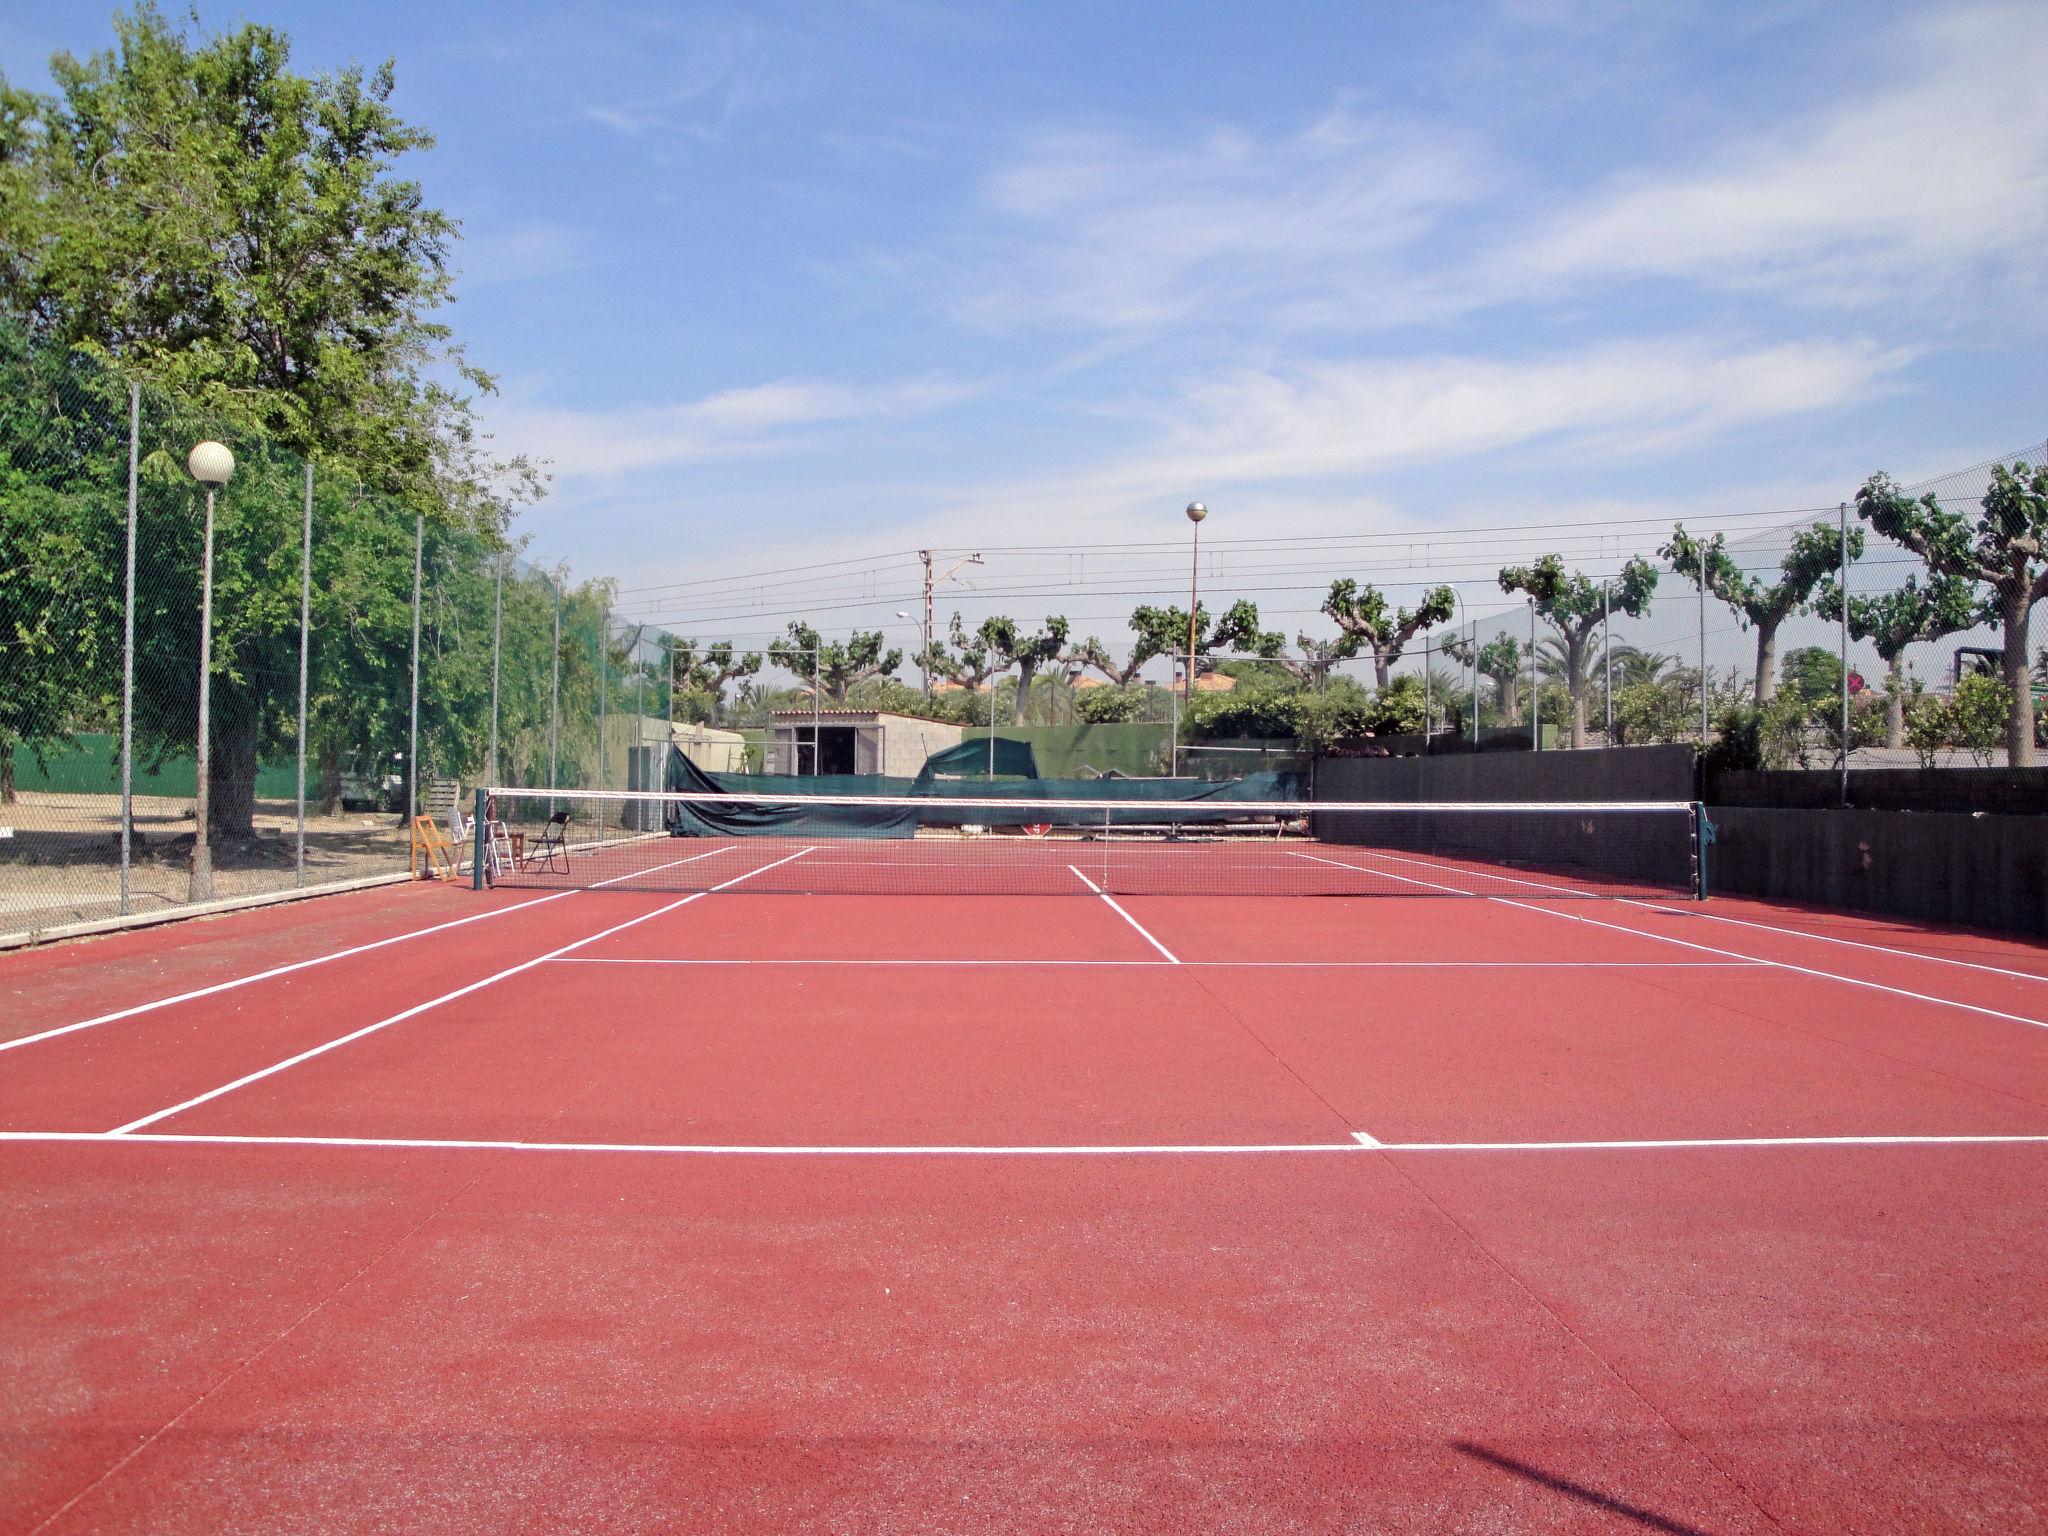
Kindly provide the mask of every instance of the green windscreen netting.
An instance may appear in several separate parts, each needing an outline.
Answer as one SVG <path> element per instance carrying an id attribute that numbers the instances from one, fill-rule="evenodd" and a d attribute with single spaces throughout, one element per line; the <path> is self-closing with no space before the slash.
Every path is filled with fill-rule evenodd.
<path id="1" fill-rule="evenodd" d="M 986 771 L 988 744 L 985 738 L 969 745 L 981 754 L 983 777 L 963 779 L 929 777 L 724 775 L 702 769 L 671 745 L 666 790 L 687 796 L 735 796 L 731 811 L 700 797 L 668 804 L 662 821 L 675 836 L 737 835 L 769 829 L 877 838 L 914 838 L 919 827 L 993 826 L 987 807 L 946 805 L 947 800 L 985 798 L 991 793 Z M 1162 779 L 1052 779 L 1022 776 L 1002 783 L 1004 826 L 1141 826 L 1158 819 L 1163 805 L 1175 806 L 1170 819 L 1177 825 L 1230 821 L 1232 803 L 1307 801 L 1307 783 L 1301 774 L 1273 772 L 1226 780 Z M 930 801 L 916 807 L 804 803 L 822 797 Z M 1065 810 L 1059 801 L 1130 801 L 1129 808 Z M 1035 764 L 1026 743 L 1008 761 Z M 967 750 L 965 746 L 934 757 L 926 766 Z M 999 771 L 1005 761 L 997 738 Z"/>

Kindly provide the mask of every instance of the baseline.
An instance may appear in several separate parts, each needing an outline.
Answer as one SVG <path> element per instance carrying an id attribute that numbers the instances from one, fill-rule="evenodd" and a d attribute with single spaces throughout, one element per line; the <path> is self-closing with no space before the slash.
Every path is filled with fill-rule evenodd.
<path id="1" fill-rule="evenodd" d="M 1053 1157 L 1287 1155 L 1341 1153 L 1492 1153 L 1829 1147 L 2016 1146 L 2048 1145 L 2048 1133 L 1859 1134 L 1768 1137 L 1701 1137 L 1598 1140 L 1405 1142 L 1376 1140 L 1364 1131 L 1353 1131 L 1349 1140 L 1331 1142 L 1068 1144 L 768 1144 L 616 1142 L 563 1142 L 499 1139 L 366 1137 L 218 1133 L 0 1131 L 0 1142 L 186 1146 L 311 1147 L 729 1157 Z"/>

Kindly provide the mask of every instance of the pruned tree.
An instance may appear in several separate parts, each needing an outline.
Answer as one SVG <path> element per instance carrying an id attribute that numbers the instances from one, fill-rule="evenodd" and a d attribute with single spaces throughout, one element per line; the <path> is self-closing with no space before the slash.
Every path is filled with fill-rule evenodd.
<path id="1" fill-rule="evenodd" d="M 1322 605 L 1322 610 L 1343 632 L 1373 656 L 1377 686 L 1383 689 L 1389 685 L 1390 671 L 1415 633 L 1448 621 L 1455 611 L 1456 595 L 1450 586 L 1442 585 L 1425 592 L 1416 610 L 1399 609 L 1390 611 L 1387 599 L 1375 586 L 1344 578 L 1334 581 Z"/>
<path id="2" fill-rule="evenodd" d="M 1319 639 L 1303 634 L 1296 637 L 1296 646 L 1302 656 L 1298 662 L 1284 661 L 1291 671 L 1315 688 L 1322 688 L 1339 662 L 1356 657 L 1363 643 L 1355 634 L 1341 633 L 1335 639 Z"/>
<path id="3" fill-rule="evenodd" d="M 1783 621 L 1802 610 L 1820 582 L 1839 569 L 1842 555 L 1841 536 L 1836 528 L 1823 520 L 1797 532 L 1780 565 L 1777 580 L 1768 583 L 1743 570 L 1728 551 L 1724 533 L 1702 544 L 1679 524 L 1659 553 L 1670 568 L 1730 607 L 1744 627 L 1754 626 L 1758 635 L 1754 698 L 1758 707 L 1768 702 L 1776 688 L 1776 644 Z M 1864 548 L 1861 529 L 1848 531 L 1848 558 L 1859 559 Z"/>
<path id="4" fill-rule="evenodd" d="M 1476 670 L 1495 684 L 1497 710 L 1505 725 L 1512 727 L 1521 724 L 1521 681 L 1527 671 L 1527 652 L 1515 636 L 1499 634 L 1479 646 L 1476 659 Z"/>
<path id="5" fill-rule="evenodd" d="M 1059 661 L 1071 682 L 1090 670 L 1098 671 L 1106 680 L 1122 688 L 1134 682 L 1148 656 L 1135 658 L 1119 665 L 1099 637 L 1091 636 L 1071 645 Z"/>
<path id="6" fill-rule="evenodd" d="M 792 621 L 787 625 L 789 639 L 772 642 L 768 649 L 768 660 L 807 681 L 814 678 L 823 700 L 837 706 L 845 706 L 848 688 L 862 681 L 891 674 L 902 664 L 903 654 L 899 648 L 884 649 L 884 635 L 879 631 L 854 632 L 846 641 L 824 641 L 813 627 L 802 621 Z"/>
<path id="7" fill-rule="evenodd" d="M 1933 572 L 1924 588 L 1912 575 L 1898 588 L 1874 596 L 1851 595 L 1848 600 L 1848 629 L 1853 638 L 1870 642 L 1887 668 L 1886 746 L 1897 750 L 1905 746 L 1904 652 L 1909 646 L 1973 628 L 1996 617 L 1996 610 L 1973 579 Z M 1823 583 L 1814 602 L 1815 613 L 1839 623 L 1843 614 L 1841 585 L 1832 579 Z"/>
<path id="8" fill-rule="evenodd" d="M 1065 652 L 1069 631 L 1068 621 L 1062 616 L 1049 616 L 1037 632 L 1026 634 L 1008 618 L 988 620 L 983 626 L 999 659 L 1006 667 L 1014 666 L 1019 674 L 1013 713 L 1014 724 L 1024 724 L 1034 680 L 1043 668 L 1056 663 Z"/>
<path id="9" fill-rule="evenodd" d="M 1279 632 L 1261 630 L 1257 605 L 1248 599 L 1238 599 L 1214 622 L 1205 606 L 1196 605 L 1192 671 L 1200 673 L 1203 659 L 1220 652 L 1240 653 L 1269 658 L 1278 656 L 1285 650 L 1285 636 Z M 1141 604 L 1133 613 L 1129 624 L 1136 638 L 1123 682 L 1135 677 L 1144 663 L 1159 655 L 1183 659 L 1188 651 L 1190 627 L 1187 612 L 1173 605 L 1164 608 Z"/>
<path id="10" fill-rule="evenodd" d="M 1545 554 L 1531 566 L 1503 568 L 1498 577 L 1503 592 L 1523 592 L 1532 599 L 1537 613 L 1557 631 L 1562 649 L 1563 679 L 1570 702 L 1569 742 L 1574 749 L 1584 746 L 1586 722 L 1586 661 L 1591 640 L 1615 610 L 1635 618 L 1645 612 L 1658 580 L 1657 570 L 1640 557 L 1631 558 L 1611 584 L 1597 584 L 1581 572 L 1566 572 L 1558 555 Z"/>
<path id="11" fill-rule="evenodd" d="M 666 640 L 672 691 L 703 695 L 715 706 L 722 704 L 727 686 L 758 674 L 765 661 L 761 653 L 738 651 L 731 641 L 717 641 L 701 648 L 695 639 L 667 636 Z"/>
<path id="12" fill-rule="evenodd" d="M 932 676 L 965 689 L 978 690 L 994 675 L 1008 668 L 997 643 L 999 626 L 1012 625 L 1007 619 L 986 619 L 974 632 L 965 630 L 961 616 L 956 610 L 951 619 L 948 640 L 936 640 L 916 657 L 920 668 Z"/>
<path id="13" fill-rule="evenodd" d="M 2009 766 L 2033 766 L 2036 760 L 2029 652 L 2031 607 L 2048 592 L 2048 561 L 2044 561 L 2044 541 L 2048 541 L 2048 463 L 2038 466 L 2018 461 L 1994 467 L 1992 481 L 1975 518 L 1945 510 L 1933 494 L 1912 501 L 1883 474 L 1874 475 L 1857 493 L 1857 514 L 1883 535 L 1918 555 L 1932 573 L 1979 582 L 1986 586 L 2003 632 L 2002 678 L 2010 698 L 2005 740 Z"/>

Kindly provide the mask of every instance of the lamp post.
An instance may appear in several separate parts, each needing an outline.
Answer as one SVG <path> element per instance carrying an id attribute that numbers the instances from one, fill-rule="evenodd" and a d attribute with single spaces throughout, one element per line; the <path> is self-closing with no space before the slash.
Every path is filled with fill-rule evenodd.
<path id="1" fill-rule="evenodd" d="M 203 559 L 196 754 L 195 835 L 189 875 L 188 900 L 201 901 L 212 898 L 213 888 L 209 828 L 210 804 L 210 660 L 212 586 L 216 491 L 230 479 L 236 462 L 226 445 L 208 439 L 194 446 L 188 456 L 188 471 L 206 490 Z"/>
<path id="2" fill-rule="evenodd" d="M 1528 601 L 1530 617 L 1530 668 L 1531 690 L 1530 701 L 1531 723 L 1531 750 L 1540 750 L 1540 695 L 1537 660 L 1537 640 L 1536 613 L 1533 596 Z"/>
<path id="3" fill-rule="evenodd" d="M 1188 638 L 1186 660 L 1186 705 L 1191 708 L 1196 666 L 1199 561 L 1199 526 L 1209 513 L 1205 504 L 1198 500 L 1189 502 L 1184 512 L 1193 526 L 1192 533 L 1190 597 L 1188 616 Z M 1179 731 L 1176 717 L 1172 758 L 1172 774 L 1178 777 Z"/>

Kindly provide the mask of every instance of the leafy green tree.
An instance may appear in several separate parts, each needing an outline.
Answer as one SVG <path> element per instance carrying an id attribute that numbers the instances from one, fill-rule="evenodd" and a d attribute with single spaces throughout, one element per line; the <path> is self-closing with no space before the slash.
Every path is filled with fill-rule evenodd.
<path id="1" fill-rule="evenodd" d="M 1934 572 L 1924 588 L 1912 575 L 1897 589 L 1871 596 L 1851 595 L 1848 604 L 1848 628 L 1854 638 L 1871 642 L 1887 668 L 1885 745 L 1895 749 L 1904 746 L 1906 688 L 1903 655 L 1911 644 L 1936 640 L 1989 621 L 1995 612 L 1972 579 Z M 1836 623 L 1842 619 L 1841 585 L 1832 580 L 1823 583 L 1814 605 L 1817 614 Z"/>
<path id="2" fill-rule="evenodd" d="M 317 490 L 316 647 L 328 731 L 378 730 L 389 743 L 392 690 L 410 677 L 386 661 L 398 633 L 409 651 L 410 613 L 395 633 L 384 601 L 348 606 L 366 582 L 410 600 L 413 518 L 427 518 L 427 569 L 439 571 L 472 533 L 497 543 L 513 506 L 539 488 L 530 467 L 488 463 L 465 391 L 489 388 L 433 314 L 448 298 L 455 225 L 394 167 L 432 142 L 391 110 L 392 69 L 295 75 L 284 34 L 253 23 L 195 41 L 149 4 L 115 17 L 116 48 L 85 59 L 56 56 L 51 97 L 0 85 L 0 313 L 57 348 L 85 348 L 199 406 L 152 420 L 152 440 L 188 443 L 200 434 L 229 440 L 241 465 L 220 499 L 211 791 L 212 830 L 225 840 L 249 834 L 258 752 L 282 743 L 296 707 L 297 531 L 304 454 L 361 491 Z M 143 463 L 143 487 L 162 513 L 149 547 L 179 557 L 138 618 L 138 735 L 154 761 L 193 745 L 190 616 L 197 608 L 191 487 L 173 453 Z M 422 710 L 441 710 L 448 751 L 468 754 L 467 712 L 425 684 Z M 118 612 L 93 619 L 117 633 Z"/>
<path id="3" fill-rule="evenodd" d="M 1857 493 L 1858 515 L 1883 535 L 1920 557 L 1932 574 L 1983 584 L 2002 628 L 2004 644 L 2001 674 L 2010 711 L 2005 730 L 2005 745 L 2010 766 L 2033 766 L 2036 760 L 2033 703 L 2028 659 L 2031 609 L 2048 591 L 2048 463 L 2037 467 L 2020 461 L 1994 467 L 1992 481 L 1975 519 L 1944 509 L 1933 495 L 1912 501 L 1883 474 L 1873 476 Z"/>
<path id="4" fill-rule="evenodd" d="M 1203 661 L 1216 653 L 1246 654 L 1276 658 L 1284 652 L 1285 638 L 1281 633 L 1261 630 L 1257 605 L 1248 599 L 1238 599 L 1215 620 L 1205 606 L 1197 604 L 1194 628 L 1194 674 L 1208 669 Z M 1135 642 L 1121 682 L 1136 677 L 1138 668 L 1155 657 L 1185 658 L 1189 645 L 1190 626 L 1187 612 L 1173 605 L 1163 608 L 1144 604 L 1135 609 L 1129 622 Z"/>
<path id="5" fill-rule="evenodd" d="M 1840 530 L 1823 520 L 1795 534 L 1775 581 L 1767 583 L 1744 571 L 1728 551 L 1724 533 L 1702 544 L 1680 525 L 1659 552 L 1670 568 L 1730 607 L 1744 627 L 1754 626 L 1758 635 L 1754 699 L 1759 706 L 1768 702 L 1775 688 L 1777 635 L 1785 619 L 1801 611 L 1820 582 L 1839 569 L 1842 553 Z M 1859 559 L 1864 549 L 1861 529 L 1848 530 L 1848 558 Z"/>
<path id="6" fill-rule="evenodd" d="M 118 674 L 118 631 L 95 622 L 95 616 L 119 609 L 119 563 L 107 555 L 124 537 L 107 487 L 118 484 L 125 439 L 125 404 L 113 389 L 97 389 L 13 328 L 0 329 L 0 665 L 6 677 L 0 692 L 0 805 L 14 802 L 15 750 L 24 747 L 38 759 L 90 723 L 109 676 Z"/>
<path id="7" fill-rule="evenodd" d="M 708 708 L 708 718 L 716 719 L 723 705 L 727 688 L 758 675 L 765 661 L 761 653 L 740 651 L 729 639 L 700 646 L 698 640 L 668 635 L 663 637 L 669 683 L 672 693 L 702 699 Z"/>
<path id="8" fill-rule="evenodd" d="M 1503 568 L 1498 577 L 1503 592 L 1524 592 L 1533 600 L 1537 613 L 1555 628 L 1562 642 L 1563 679 L 1569 702 L 1569 742 L 1574 749 L 1584 746 L 1586 729 L 1586 663 L 1590 644 L 1613 610 L 1637 618 L 1646 610 L 1658 580 L 1656 570 L 1641 558 L 1631 558 L 1606 591 L 1580 572 L 1566 572 L 1559 557 L 1548 553 L 1531 566 Z"/>
<path id="9" fill-rule="evenodd" d="M 1042 669 L 1057 662 L 1066 653 L 1070 625 L 1064 617 L 1051 615 L 1037 632 L 1026 633 L 1012 620 L 1005 618 L 986 620 L 983 629 L 999 662 L 1006 667 L 1014 667 L 1018 675 L 1013 715 L 1015 724 L 1024 724 L 1034 681 Z"/>
<path id="10" fill-rule="evenodd" d="M 1502 724 L 1512 728 L 1521 724 L 1521 684 L 1527 673 L 1527 651 L 1513 635 L 1499 634 L 1482 644 L 1477 651 L 1476 670 L 1494 684 L 1497 717 Z"/>
<path id="11" fill-rule="evenodd" d="M 1303 634 L 1296 636 L 1296 646 L 1302 655 L 1297 667 L 1298 675 L 1312 687 L 1320 689 L 1324 686 L 1337 665 L 1356 656 L 1363 645 L 1360 637 L 1345 632 L 1333 639 L 1319 639 Z"/>
<path id="12" fill-rule="evenodd" d="M 987 619 L 972 633 L 964 629 L 962 616 L 956 611 L 952 616 L 949 632 L 950 641 L 936 639 L 915 658 L 922 669 L 932 676 L 970 691 L 978 691 L 987 680 L 1007 667 L 998 642 L 1001 632 L 1006 628 L 1014 633 L 1014 622 L 1006 619 Z"/>
<path id="13" fill-rule="evenodd" d="M 770 643 L 767 656 L 775 664 L 809 683 L 815 674 L 825 702 L 844 707 L 851 687 L 866 680 L 893 673 L 903 662 L 901 649 L 886 648 L 881 631 L 854 632 L 846 641 L 823 641 L 815 629 L 799 619 L 787 625 L 788 638 Z"/>
<path id="14" fill-rule="evenodd" d="M 1455 612 L 1456 594 L 1447 584 L 1425 592 L 1416 610 L 1390 610 L 1386 597 L 1375 586 L 1344 578 L 1334 581 L 1322 605 L 1322 612 L 1360 647 L 1369 651 L 1374 661 L 1376 685 L 1383 690 L 1389 686 L 1390 670 L 1416 632 L 1447 622 Z"/>

